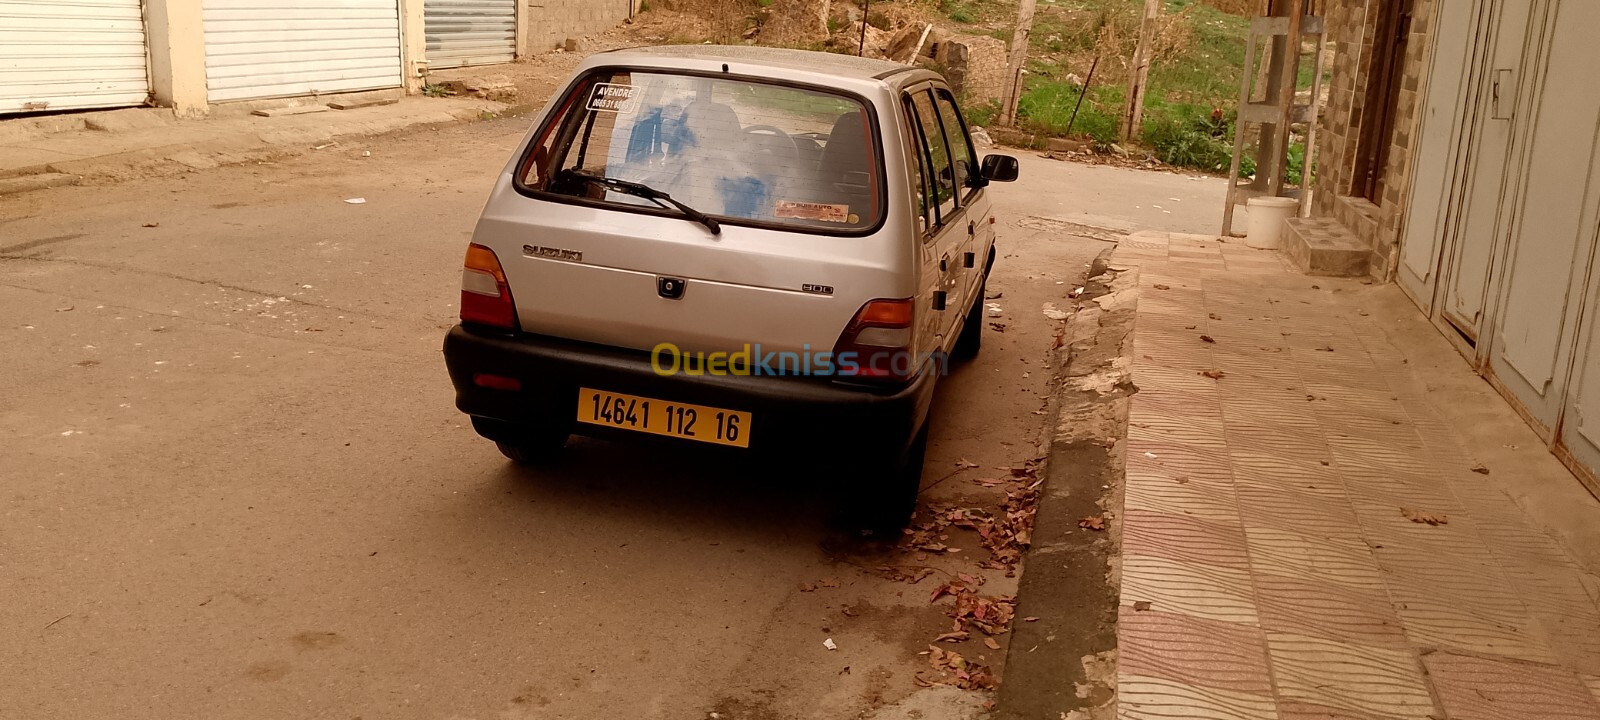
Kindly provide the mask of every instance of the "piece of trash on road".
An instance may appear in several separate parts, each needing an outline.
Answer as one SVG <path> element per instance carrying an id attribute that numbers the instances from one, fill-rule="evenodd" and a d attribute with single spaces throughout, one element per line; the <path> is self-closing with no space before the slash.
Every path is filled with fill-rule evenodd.
<path id="1" fill-rule="evenodd" d="M 988 317 L 995 318 L 1003 316 L 1003 307 L 994 303 L 989 303 L 985 306 Z"/>
<path id="2" fill-rule="evenodd" d="M 839 649 L 836 644 L 831 638 L 828 638 L 823 641 L 824 646 L 827 650 L 832 651 Z"/>
<path id="3" fill-rule="evenodd" d="M 1058 321 L 1067 319 L 1069 314 L 1061 310 L 1053 303 L 1043 303 L 1042 309 L 1042 313 L 1049 319 Z"/>
<path id="4" fill-rule="evenodd" d="M 1425 524 L 1431 526 L 1448 525 L 1448 516 L 1443 514 L 1431 513 L 1419 511 L 1407 508 L 1401 508 L 1400 511 L 1402 516 L 1406 519 L 1419 524 Z"/>
<path id="5" fill-rule="evenodd" d="M 367 202 L 365 198 L 361 197 L 354 198 L 347 198 L 344 202 L 348 204 L 364 204 Z"/>

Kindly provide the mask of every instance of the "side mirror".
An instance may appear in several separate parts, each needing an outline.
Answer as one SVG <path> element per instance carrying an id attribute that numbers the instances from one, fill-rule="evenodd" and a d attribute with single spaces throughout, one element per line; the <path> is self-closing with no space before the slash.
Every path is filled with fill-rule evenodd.
<path id="1" fill-rule="evenodd" d="M 1020 170 L 1018 160 L 1011 156 L 995 154 L 991 154 L 984 157 L 982 161 L 980 174 L 985 180 L 997 182 L 1012 182 L 1018 179 Z"/>

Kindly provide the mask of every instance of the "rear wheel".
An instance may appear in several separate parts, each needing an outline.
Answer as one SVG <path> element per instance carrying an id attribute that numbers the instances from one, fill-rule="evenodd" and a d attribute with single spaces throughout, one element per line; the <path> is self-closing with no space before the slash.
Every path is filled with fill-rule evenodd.
<path id="1" fill-rule="evenodd" d="M 863 478 L 860 487 L 847 489 L 850 494 L 844 498 L 846 521 L 852 528 L 879 539 L 897 538 L 912 518 L 916 508 L 928 439 L 928 429 L 925 423 L 923 428 L 901 458 L 884 472 L 871 474 Z"/>
<path id="2" fill-rule="evenodd" d="M 953 353 L 957 358 L 965 360 L 974 358 L 980 353 L 983 335 L 985 296 L 986 281 L 979 289 L 978 295 L 966 316 L 961 332 L 953 349 Z"/>
<path id="3" fill-rule="evenodd" d="M 475 430 L 482 436 L 495 442 L 500 452 L 507 458 L 517 464 L 530 466 L 546 464 L 556 459 L 564 448 L 570 432 L 564 429 L 506 422 L 485 418 L 474 417 L 472 421 Z"/>

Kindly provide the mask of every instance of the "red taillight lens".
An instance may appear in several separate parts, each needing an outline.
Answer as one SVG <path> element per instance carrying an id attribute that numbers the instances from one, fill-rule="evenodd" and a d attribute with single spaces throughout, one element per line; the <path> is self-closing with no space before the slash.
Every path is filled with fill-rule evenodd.
<path id="1" fill-rule="evenodd" d="M 510 289 L 503 269 L 495 253 L 487 247 L 472 243 L 468 249 L 463 269 L 460 313 L 461 321 L 513 330 L 517 328 L 516 312 Z"/>
<path id="2" fill-rule="evenodd" d="M 842 376 L 868 380 L 903 381 L 914 375 L 920 367 L 920 359 L 914 356 L 913 341 L 914 304 L 911 299 L 880 300 L 868 302 L 858 311 L 836 344 L 833 356 Z"/>
<path id="3" fill-rule="evenodd" d="M 519 391 L 522 387 L 520 381 L 514 378 L 491 374 L 480 373 L 474 375 L 474 384 L 479 387 L 491 389 L 510 391 Z"/>

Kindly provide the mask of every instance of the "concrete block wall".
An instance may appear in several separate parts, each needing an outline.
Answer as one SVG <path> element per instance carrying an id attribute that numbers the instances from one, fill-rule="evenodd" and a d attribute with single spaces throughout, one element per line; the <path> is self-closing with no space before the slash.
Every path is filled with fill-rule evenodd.
<path id="1" fill-rule="evenodd" d="M 631 16 L 639 0 L 525 0 L 522 10 L 526 19 L 522 24 L 523 34 L 519 41 L 519 55 L 539 54 L 553 50 L 570 37 L 581 38 L 613 28 Z"/>
<path id="2" fill-rule="evenodd" d="M 1008 49 L 1004 41 L 989 36 L 959 35 L 939 41 L 935 50 L 935 62 L 940 65 L 960 99 L 966 105 L 978 105 L 1003 99 L 1006 92 L 1008 64 Z"/>

